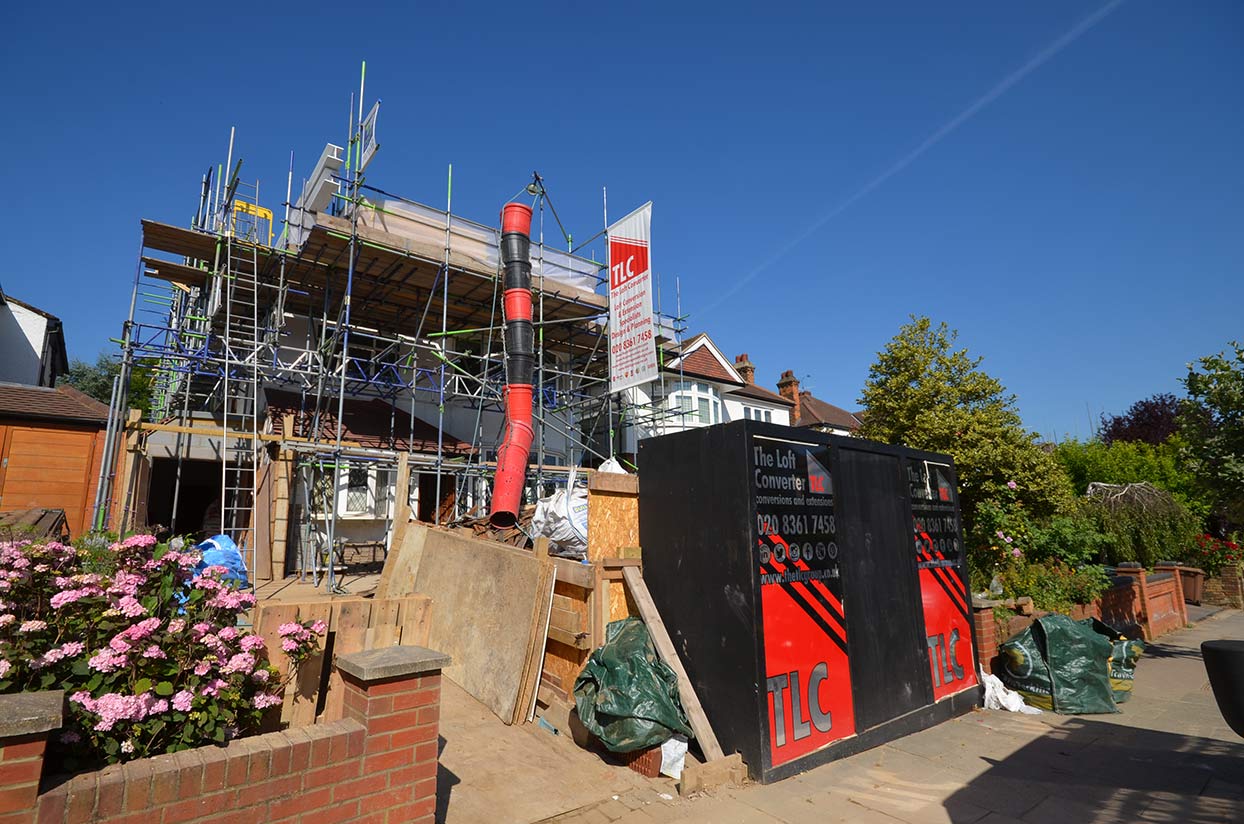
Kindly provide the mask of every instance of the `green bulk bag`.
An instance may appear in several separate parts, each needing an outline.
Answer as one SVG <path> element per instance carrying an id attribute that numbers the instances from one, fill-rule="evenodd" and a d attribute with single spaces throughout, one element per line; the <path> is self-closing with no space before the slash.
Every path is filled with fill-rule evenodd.
<path id="1" fill-rule="evenodd" d="M 1136 665 L 1144 650 L 1144 643 L 1138 639 L 1129 639 L 1113 627 L 1095 618 L 1087 618 L 1080 622 L 1111 641 L 1112 651 L 1109 666 L 1109 677 L 1115 702 L 1121 704 L 1130 699 L 1134 682 Z"/>
<path id="2" fill-rule="evenodd" d="M 693 734 L 680 703 L 676 674 L 659 658 L 645 624 L 637 618 L 628 618 L 608 624 L 605 644 L 593 652 L 574 686 L 575 703 L 580 720 L 612 752 L 627 753 L 660 745 L 677 732 L 691 738 Z"/>
<path id="3" fill-rule="evenodd" d="M 1003 665 L 996 674 L 1006 686 L 1020 693 L 1029 705 L 1063 714 L 1118 713 L 1109 678 L 1109 666 L 1112 650 L 1111 640 L 1064 615 L 1052 614 L 1038 619 L 1029 627 L 1006 641 L 999 649 Z"/>

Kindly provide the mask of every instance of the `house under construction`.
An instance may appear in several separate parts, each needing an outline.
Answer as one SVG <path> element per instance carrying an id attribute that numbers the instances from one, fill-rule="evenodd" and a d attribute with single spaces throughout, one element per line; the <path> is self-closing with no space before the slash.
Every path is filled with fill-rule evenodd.
<path id="1" fill-rule="evenodd" d="M 256 184 L 243 184 L 231 134 L 226 161 L 202 176 L 195 216 L 188 226 L 142 220 L 142 250 L 133 283 L 130 312 L 120 342 L 123 368 L 114 391 L 94 526 L 119 531 L 157 525 L 177 534 L 222 532 L 233 537 L 259 580 L 294 574 L 331 579 L 345 546 L 386 549 L 395 516 L 445 524 L 487 516 L 505 413 L 507 347 L 514 346 L 503 307 L 506 280 L 501 229 L 452 215 L 452 172 L 445 210 L 394 195 L 369 183 L 364 172 L 375 152 L 375 108 L 365 117 L 360 103 L 345 147 L 328 144 L 299 191 L 294 190 L 292 161 L 284 204 L 265 206 Z M 607 296 L 599 291 L 603 264 L 544 243 L 545 220 L 563 248 L 571 246 L 539 175 L 517 182 L 518 199 L 532 207 L 530 258 L 532 441 L 524 501 L 564 482 L 570 467 L 594 465 L 611 453 L 612 434 L 619 425 L 680 413 L 658 403 L 641 406 L 608 392 Z M 146 421 L 128 411 L 129 384 L 136 374 L 149 377 L 154 398 Z M 662 340 L 672 347 L 682 333 L 680 320 L 658 314 Z"/>

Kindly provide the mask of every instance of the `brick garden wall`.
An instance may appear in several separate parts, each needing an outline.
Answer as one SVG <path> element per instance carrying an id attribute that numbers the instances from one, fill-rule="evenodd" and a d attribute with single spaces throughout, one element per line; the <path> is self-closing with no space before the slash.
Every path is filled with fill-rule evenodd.
<path id="1" fill-rule="evenodd" d="M 1239 609 L 1244 609 L 1244 569 L 1238 566 L 1233 569 L 1223 569 L 1219 575 L 1207 578 L 1205 582 L 1202 603 L 1222 606 Z"/>
<path id="2" fill-rule="evenodd" d="M 341 721 L 240 739 L 224 747 L 207 747 L 116 765 L 66 780 L 44 777 L 43 745 L 55 729 L 22 736 L 0 737 L 0 823 L 79 824 L 102 821 L 111 824 L 154 824 L 178 822 L 317 824 L 351 821 L 385 824 L 433 822 L 436 802 L 439 714 L 442 657 L 417 647 L 396 647 L 340 657 L 337 664 L 343 675 L 345 716 Z M 437 658 L 435 669 L 385 677 L 374 669 L 347 669 L 348 660 L 394 652 L 399 657 L 426 653 Z"/>
<path id="3" fill-rule="evenodd" d="M 1153 576 L 1138 566 L 1120 567 L 1113 586 L 1092 604 L 1073 607 L 1070 617 L 1074 620 L 1095 616 L 1130 637 L 1140 637 L 1148 641 L 1187 625 L 1187 612 L 1179 569 L 1172 565 L 1158 565 Z M 992 672 L 999 646 L 1012 636 L 1026 628 L 1037 618 L 1046 613 L 1036 612 L 1030 615 L 1009 615 L 1004 623 L 999 623 L 993 609 L 999 602 L 973 601 L 973 616 L 977 638 L 978 663 L 985 672 Z"/>

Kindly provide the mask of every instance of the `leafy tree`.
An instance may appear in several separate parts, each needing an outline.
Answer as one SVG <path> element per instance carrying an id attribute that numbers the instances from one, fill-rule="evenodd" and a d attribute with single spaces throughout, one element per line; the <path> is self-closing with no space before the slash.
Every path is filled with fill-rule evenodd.
<path id="1" fill-rule="evenodd" d="M 1232 341 L 1229 350 L 1205 357 L 1188 366 L 1188 375 L 1182 380 L 1188 396 L 1180 417 L 1181 433 L 1185 440 L 1190 465 L 1214 503 L 1216 516 L 1220 519 L 1220 532 L 1231 522 L 1244 522 L 1244 345 Z"/>
<path id="2" fill-rule="evenodd" d="M 71 361 L 67 372 L 60 376 L 59 380 L 106 404 L 110 404 L 114 378 L 121 373 L 121 362 L 106 350 L 101 352 L 93 364 L 75 358 Z M 136 363 L 131 372 L 131 380 L 128 403 L 131 408 L 139 409 L 146 415 L 150 408 L 152 391 L 151 369 L 147 363 Z"/>
<path id="3" fill-rule="evenodd" d="M 965 349 L 955 349 L 957 334 L 942 323 L 936 326 L 926 317 L 912 317 L 880 354 L 870 370 L 860 403 L 868 410 L 860 435 L 885 442 L 946 453 L 954 458 L 960 483 L 961 503 L 969 544 L 992 541 L 992 535 L 975 535 L 977 509 L 983 504 L 1022 509 L 1025 516 L 1043 521 L 1065 509 L 1071 502 L 1071 489 L 1059 462 L 1039 445 L 1034 434 L 1024 429 L 1014 398 L 999 381 L 979 368 L 982 358 L 970 356 Z"/>
<path id="4" fill-rule="evenodd" d="M 1060 443 L 1054 453 L 1065 469 L 1077 495 L 1085 494 L 1090 483 L 1124 484 L 1146 482 L 1171 493 L 1177 501 L 1193 513 L 1203 518 L 1211 510 L 1211 502 L 1184 458 L 1186 446 L 1180 435 L 1176 434 L 1155 446 L 1143 440 L 1117 440 L 1108 444 L 1099 440 L 1083 442 L 1071 440 Z"/>
<path id="5" fill-rule="evenodd" d="M 1100 437 L 1107 446 L 1117 441 L 1130 442 L 1140 442 L 1159 446 L 1179 429 L 1178 415 L 1181 401 L 1172 393 L 1160 393 L 1134 403 L 1123 415 L 1102 415 Z"/>

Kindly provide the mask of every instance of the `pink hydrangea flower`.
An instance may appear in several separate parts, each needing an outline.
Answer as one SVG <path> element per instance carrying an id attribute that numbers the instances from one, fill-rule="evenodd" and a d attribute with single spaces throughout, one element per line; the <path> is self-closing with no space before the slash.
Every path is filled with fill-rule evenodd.
<path id="1" fill-rule="evenodd" d="M 18 632 L 22 633 L 26 633 L 44 630 L 47 628 L 47 622 L 40 620 L 29 620 L 22 623 L 18 628 Z"/>
<path id="2" fill-rule="evenodd" d="M 238 630 L 232 626 L 226 626 L 219 631 L 218 636 L 221 639 L 225 641 L 232 641 L 238 637 Z"/>
<path id="3" fill-rule="evenodd" d="M 0 626 L 4 626 L 13 622 L 16 621 L 16 615 L 9 613 L 0 615 Z"/>
<path id="4" fill-rule="evenodd" d="M 148 610 L 140 604 L 133 596 L 128 595 L 121 598 L 116 608 L 124 615 L 131 618 L 146 614 Z"/>
<path id="5" fill-rule="evenodd" d="M 269 681 L 271 673 L 267 668 L 257 668 L 251 675 L 253 680 L 260 683 L 265 683 Z"/>
<path id="6" fill-rule="evenodd" d="M 152 644 L 145 649 L 142 654 L 142 658 L 153 659 L 166 659 L 167 655 L 159 646 Z"/>
<path id="7" fill-rule="evenodd" d="M 177 618 L 169 621 L 168 628 L 168 632 L 175 634 L 181 633 L 185 629 L 186 623 L 184 619 Z"/>
<path id="8" fill-rule="evenodd" d="M 244 636 L 240 642 L 240 646 L 243 651 L 252 652 L 265 648 L 265 642 L 263 637 L 254 634 Z"/>
<path id="9" fill-rule="evenodd" d="M 253 670 L 256 662 L 254 656 L 249 653 L 243 652 L 232 656 L 222 669 L 225 674 L 240 673 L 248 673 Z"/>
<path id="10" fill-rule="evenodd" d="M 209 662 L 205 661 L 199 661 L 194 668 L 194 674 L 200 677 L 205 676 L 210 670 L 211 666 Z"/>
<path id="11" fill-rule="evenodd" d="M 172 700 L 172 704 L 173 708 L 181 712 L 189 712 L 191 708 L 194 695 L 193 691 L 185 690 L 181 690 L 175 694 Z"/>
<path id="12" fill-rule="evenodd" d="M 108 648 L 97 651 L 89 660 L 88 665 L 90 668 L 100 672 L 107 673 L 115 671 L 125 666 L 128 662 L 128 658 L 123 654 L 119 654 Z"/>
<path id="13" fill-rule="evenodd" d="M 278 695 L 271 695 L 264 693 L 257 693 L 252 700 L 253 706 L 257 709 L 264 709 L 281 704 L 284 699 Z"/>
<path id="14" fill-rule="evenodd" d="M 5 677 L 10 670 L 12 665 L 7 659 L 0 658 L 0 678 Z"/>

